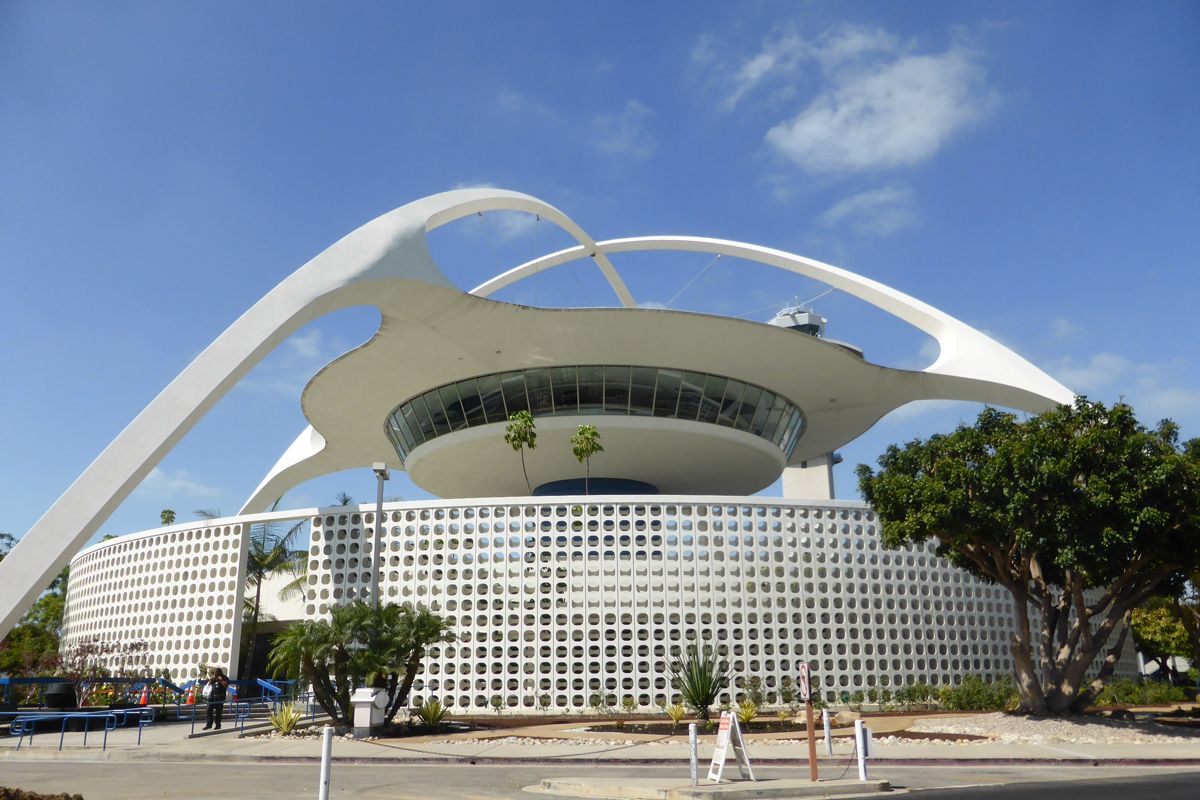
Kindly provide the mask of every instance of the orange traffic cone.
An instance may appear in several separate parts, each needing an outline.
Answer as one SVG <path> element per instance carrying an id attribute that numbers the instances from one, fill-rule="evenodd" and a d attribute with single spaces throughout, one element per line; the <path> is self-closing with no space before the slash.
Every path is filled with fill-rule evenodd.
<path id="1" fill-rule="evenodd" d="M 148 705 L 149 695 L 148 686 L 144 686 L 140 697 L 139 704 L 140 706 L 144 706 Z"/>
<path id="2" fill-rule="evenodd" d="M 185 705 L 195 705 L 195 689 L 194 685 L 189 688 L 186 696 Z"/>

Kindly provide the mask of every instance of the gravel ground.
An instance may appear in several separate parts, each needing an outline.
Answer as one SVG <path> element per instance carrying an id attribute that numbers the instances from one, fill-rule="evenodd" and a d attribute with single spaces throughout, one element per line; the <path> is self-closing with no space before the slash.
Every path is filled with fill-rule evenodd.
<path id="1" fill-rule="evenodd" d="M 960 717 L 942 717 L 919 719 L 912 726 L 912 730 L 934 733 L 969 734 L 987 737 L 994 741 L 1018 743 L 1069 742 L 1093 744 L 1115 743 L 1166 743 L 1192 740 L 1200 744 L 1200 729 L 1173 729 L 1148 721 L 1126 721 L 1089 717 L 1084 720 L 1074 719 L 1023 717 L 997 712 Z"/>

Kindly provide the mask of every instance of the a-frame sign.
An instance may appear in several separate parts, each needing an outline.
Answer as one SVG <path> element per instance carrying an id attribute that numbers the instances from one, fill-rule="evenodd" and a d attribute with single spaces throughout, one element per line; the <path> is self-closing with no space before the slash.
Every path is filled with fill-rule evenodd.
<path id="1" fill-rule="evenodd" d="M 750 760 L 745 745 L 737 720 L 732 712 L 726 711 L 721 715 L 716 744 L 707 779 L 719 783 L 730 745 L 732 745 L 742 778 L 747 780 L 754 781 Z"/>

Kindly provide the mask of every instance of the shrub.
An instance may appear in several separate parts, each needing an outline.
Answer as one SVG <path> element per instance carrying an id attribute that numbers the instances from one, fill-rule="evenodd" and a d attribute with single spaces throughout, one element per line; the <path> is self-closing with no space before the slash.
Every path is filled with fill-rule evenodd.
<path id="1" fill-rule="evenodd" d="M 280 707 L 278 711 L 272 711 L 269 715 L 269 721 L 275 731 L 285 736 L 291 733 L 302 718 L 303 715 L 291 705 L 285 705 Z"/>
<path id="2" fill-rule="evenodd" d="M 929 708 L 938 699 L 938 692 L 934 687 L 926 683 L 917 683 L 912 685 L 903 686 L 896 689 L 894 697 L 895 701 L 902 706 L 905 711 L 910 711 L 917 707 Z"/>
<path id="3" fill-rule="evenodd" d="M 1092 703 L 1097 706 L 1122 705 L 1158 705 L 1186 701 L 1187 693 L 1184 687 L 1177 687 L 1165 682 L 1154 681 L 1141 683 L 1128 679 L 1119 679 L 1111 682 L 1099 693 Z"/>
<path id="4" fill-rule="evenodd" d="M 850 710 L 854 712 L 861 712 L 865 699 L 864 692 L 860 690 L 850 694 L 847 700 L 847 705 Z"/>
<path id="5" fill-rule="evenodd" d="M 958 686 L 948 686 L 943 688 L 939 695 L 940 705 L 949 710 L 977 711 L 992 710 L 1005 710 L 1015 707 L 1019 698 L 1010 676 L 1006 675 L 991 683 L 986 683 L 979 675 L 966 675 Z"/>
<path id="6" fill-rule="evenodd" d="M 892 703 L 894 697 L 893 692 L 889 689 L 881 687 L 870 687 L 866 693 L 866 698 L 869 703 L 876 705 L 879 711 L 887 711 Z"/>
<path id="7" fill-rule="evenodd" d="M 757 704 L 750 700 L 745 700 L 738 705 L 736 713 L 740 723 L 747 726 L 758 714 L 759 708 Z"/>
<path id="8" fill-rule="evenodd" d="M 745 691 L 746 699 L 758 707 L 765 706 L 769 700 L 763 687 L 762 680 L 756 676 L 749 679 L 745 682 Z"/>
<path id="9" fill-rule="evenodd" d="M 622 709 L 627 714 L 633 714 L 637 709 L 638 705 L 636 699 L 631 696 L 625 696 L 622 701 Z"/>
<path id="10" fill-rule="evenodd" d="M 415 709 L 415 715 L 419 720 L 423 727 L 427 728 L 432 731 L 436 731 L 440 725 L 448 715 L 448 711 L 438 700 L 430 699 Z"/>
<path id="11" fill-rule="evenodd" d="M 686 708 L 680 703 L 675 703 L 665 707 L 664 711 L 671 720 L 673 724 L 673 728 L 677 726 L 686 714 Z"/>

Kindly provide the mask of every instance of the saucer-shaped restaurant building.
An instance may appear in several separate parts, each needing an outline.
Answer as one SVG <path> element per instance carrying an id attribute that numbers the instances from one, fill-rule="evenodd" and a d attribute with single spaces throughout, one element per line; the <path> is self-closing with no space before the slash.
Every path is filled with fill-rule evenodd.
<path id="1" fill-rule="evenodd" d="M 0 564 L 0 628 L 7 630 L 57 571 L 71 563 L 63 643 L 146 641 L 151 664 L 186 679 L 202 664 L 238 668 L 248 543 L 260 531 L 299 524 L 308 566 L 300 598 L 280 601 L 272 582 L 262 591 L 266 635 L 295 620 L 323 618 L 335 605 L 370 597 L 376 583 L 382 601 L 422 603 L 450 619 L 458 639 L 429 653 L 413 699 L 437 698 L 456 712 L 484 712 L 498 701 L 513 711 L 580 710 L 598 696 L 648 709 L 672 697 L 665 662 L 687 642 L 711 643 L 726 656 L 736 681 L 721 699 L 735 702 L 750 677 L 772 691 L 809 661 L 827 698 L 875 686 L 954 683 L 965 674 L 1000 675 L 1011 671 L 1012 610 L 1010 596 L 935 557 L 932 547 L 882 548 L 876 516 L 864 503 L 831 499 L 834 453 L 896 407 L 927 398 L 969 400 L 1036 412 L 1073 399 L 1071 391 L 997 342 L 933 307 L 862 276 L 783 251 L 715 238 L 660 236 L 596 241 L 558 210 L 526 195 L 487 188 L 433 195 L 390 212 L 353 232 L 289 276 L 227 329 L 132 422 Z M 261 358 L 302 325 L 332 311 L 361 304 L 379 308 L 381 324 L 374 338 L 322 368 L 307 385 L 300 401 L 309 423 L 252 493 L 238 515 L 127 534 L 77 551 L 188 429 Z M 703 252 L 763 263 L 820 281 L 898 317 L 936 338 L 941 356 L 923 372 L 871 364 L 855 346 L 823 338 L 823 320 L 802 308 L 785 309 L 769 323 L 637 306 L 613 261 L 627 251 Z M 428 253 L 426 232 L 459 218 L 493 211 L 522 211 L 559 226 L 579 243 L 514 268 L 471 290 L 453 285 Z M 381 466 L 401 471 L 440 500 L 383 503 L 381 525 L 374 505 L 269 512 L 273 502 L 304 480 L 340 470 Z M 599 308 L 533 308 L 490 300 L 490 294 L 525 277 L 579 259 L 591 259 L 613 288 L 618 304 Z M 504 437 L 505 422 L 518 410 L 533 414 L 539 446 L 525 452 L 525 471 Z M 596 425 L 605 451 L 591 460 L 587 482 L 568 441 L 580 424 Z M 752 496 L 782 476 L 783 498 Z M 253 664 L 261 664 L 266 643 L 258 641 Z"/>

